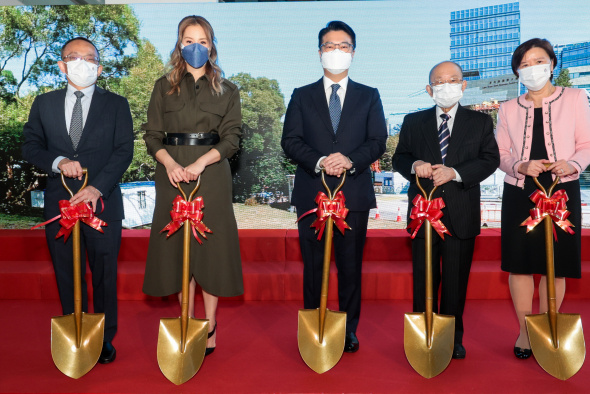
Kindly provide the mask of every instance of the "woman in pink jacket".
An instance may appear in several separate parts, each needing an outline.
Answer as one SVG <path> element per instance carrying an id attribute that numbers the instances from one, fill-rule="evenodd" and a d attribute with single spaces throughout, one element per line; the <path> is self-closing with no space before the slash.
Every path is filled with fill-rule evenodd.
<path id="1" fill-rule="evenodd" d="M 514 355 L 522 360 L 531 356 L 524 316 L 532 313 L 532 302 L 534 290 L 533 274 L 546 275 L 545 261 L 544 232 L 542 224 L 527 234 L 526 227 L 520 225 L 529 215 L 529 210 L 535 206 L 529 197 L 537 188 L 532 177 L 536 177 L 547 189 L 557 175 L 561 179 L 555 190 L 565 190 L 569 198 L 567 208 L 571 213 L 569 219 L 573 224 L 574 235 L 556 228 L 558 242 L 555 243 L 555 265 L 557 304 L 558 311 L 565 292 L 565 278 L 581 278 L 581 205 L 579 176 L 590 163 L 590 107 L 585 90 L 553 86 L 551 81 L 557 62 L 552 46 L 547 40 L 535 38 L 525 42 L 516 49 L 512 58 L 512 70 L 528 90 L 526 94 L 505 103 L 501 106 L 498 114 L 497 137 L 501 160 L 500 169 L 506 173 L 503 196 L 502 211 L 502 270 L 510 272 L 509 284 L 514 306 L 520 325 L 520 332 L 514 348 Z M 540 313 L 547 312 L 546 281 L 544 275 L 539 282 Z M 544 163 L 552 163 L 549 167 L 545 167 Z"/>

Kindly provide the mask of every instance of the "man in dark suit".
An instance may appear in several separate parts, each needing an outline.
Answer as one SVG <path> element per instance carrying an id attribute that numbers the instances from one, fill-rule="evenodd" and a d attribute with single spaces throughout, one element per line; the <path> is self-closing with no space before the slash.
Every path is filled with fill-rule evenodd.
<path id="1" fill-rule="evenodd" d="M 362 258 L 370 208 L 377 207 L 369 166 L 384 153 L 387 134 L 382 104 L 377 90 L 348 79 L 348 69 L 351 63 L 356 43 L 354 31 L 344 22 L 332 21 L 319 32 L 319 53 L 324 72 L 323 78 L 314 83 L 294 90 L 286 114 L 281 144 L 287 156 L 298 164 L 291 202 L 296 208 L 299 216 L 316 207 L 315 198 L 318 192 L 325 191 L 321 181 L 321 170 L 325 169 L 327 183 L 333 191 L 340 181 L 339 177 L 346 169 L 347 175 L 342 191 L 346 199 L 346 206 L 350 211 L 346 220 L 352 230 L 346 230 L 344 235 L 335 229 L 333 239 L 338 278 L 339 309 L 347 314 L 345 352 L 356 352 L 359 347 L 356 331 L 360 315 Z M 324 242 L 319 242 L 311 224 L 315 219 L 315 215 L 307 215 L 298 222 L 300 244 L 304 265 L 304 308 L 309 309 L 319 308 L 320 301 Z"/>
<path id="2" fill-rule="evenodd" d="M 415 174 L 422 178 L 421 183 L 427 192 L 434 186 L 438 187 L 433 198 L 442 197 L 446 206 L 443 210 L 442 221 L 452 236 L 445 236 L 444 241 L 437 235 L 433 235 L 433 276 L 434 312 L 438 310 L 437 301 L 438 291 L 441 280 L 441 257 L 442 261 L 442 285 L 440 305 L 440 313 L 455 316 L 455 341 L 453 358 L 460 359 L 465 357 L 465 349 L 462 344 L 463 330 L 463 312 L 476 235 L 480 234 L 480 183 L 494 172 L 499 164 L 499 152 L 494 136 L 492 119 L 488 115 L 467 109 L 458 104 L 466 85 L 459 65 L 448 61 L 437 64 L 430 72 L 430 83 L 425 88 L 437 105 L 433 108 L 407 115 L 402 125 L 399 142 L 393 157 L 393 168 L 411 182 L 408 191 L 408 225 L 413 198 L 420 192 L 415 181 Z M 413 260 L 413 308 L 415 312 L 425 312 L 425 249 L 423 225 L 412 242 Z"/>
<path id="3" fill-rule="evenodd" d="M 58 201 L 67 199 L 73 205 L 83 202 L 89 203 L 99 218 L 107 223 L 102 233 L 85 224 L 81 224 L 82 285 L 83 311 L 88 311 L 87 291 L 84 277 L 87 253 L 92 276 L 94 313 L 105 313 L 105 325 L 104 342 L 99 362 L 108 363 L 115 360 L 116 351 L 111 342 L 117 330 L 117 258 L 121 242 L 122 220 L 124 216 L 122 197 L 118 183 L 131 162 L 133 153 L 133 127 L 129 106 L 126 99 L 97 87 L 95 83 L 102 70 L 97 49 L 91 41 L 78 37 L 67 42 L 62 48 L 59 68 L 67 76 L 68 84 L 66 89 L 54 91 L 36 97 L 31 109 L 28 122 L 24 126 L 23 156 L 28 161 L 46 172 L 48 176 L 44 199 L 44 219 L 50 219 L 60 214 Z M 63 238 L 55 238 L 61 227 L 57 220 L 46 225 L 46 237 L 53 264 L 64 315 L 74 313 L 72 236 L 64 243 Z M 70 179 L 67 183 L 75 194 L 72 198 L 61 184 L 60 172 Z M 88 187 L 76 193 L 82 184 L 82 167 L 88 168 Z"/>

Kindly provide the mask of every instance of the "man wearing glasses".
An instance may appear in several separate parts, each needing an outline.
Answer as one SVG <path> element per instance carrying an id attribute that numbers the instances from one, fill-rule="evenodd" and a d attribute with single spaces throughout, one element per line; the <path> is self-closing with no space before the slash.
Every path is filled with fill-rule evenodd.
<path id="1" fill-rule="evenodd" d="M 442 197 L 446 207 L 442 209 L 442 222 L 451 233 L 445 235 L 444 242 L 436 233 L 432 238 L 433 284 L 434 312 L 438 311 L 437 298 L 442 276 L 440 313 L 455 316 L 455 336 L 453 358 L 464 359 L 466 352 L 462 344 L 463 330 L 463 315 L 468 281 L 476 236 L 480 233 L 480 183 L 494 172 L 499 164 L 499 153 L 493 132 L 493 122 L 489 115 L 467 109 L 458 104 L 466 87 L 460 66 L 447 60 L 432 68 L 426 90 L 436 103 L 436 107 L 407 115 L 403 121 L 398 145 L 393 158 L 393 168 L 411 182 L 408 191 L 408 219 L 413 206 L 412 201 L 420 192 L 415 181 L 416 174 L 421 178 L 421 185 L 428 191 L 438 186 L 433 198 Z M 423 225 L 412 242 L 413 264 L 413 312 L 425 312 L 425 247 Z"/>
<path id="2" fill-rule="evenodd" d="M 96 80 L 102 71 L 98 51 L 93 43 L 85 38 L 77 37 L 65 43 L 61 51 L 61 60 L 57 64 L 67 78 L 68 84 L 66 88 L 37 96 L 32 106 L 28 121 L 24 127 L 23 158 L 46 172 L 48 176 L 44 199 L 44 217 L 48 220 L 60 215 L 59 200 L 69 200 L 71 205 L 88 203 L 97 216 L 108 225 L 102 227 L 104 234 L 85 224 L 80 225 L 81 238 L 83 311 L 88 312 L 87 290 L 84 278 L 87 254 L 92 276 L 94 312 L 105 313 L 104 345 L 98 362 L 107 363 L 114 361 L 117 353 L 111 343 L 117 329 L 117 258 L 120 246 L 123 214 L 123 205 L 119 181 L 131 162 L 133 153 L 133 125 L 128 100 L 96 86 Z M 47 243 L 52 259 L 64 316 L 74 312 L 72 236 L 65 243 L 63 238 L 55 239 L 62 225 L 56 220 L 45 226 Z M 72 198 L 61 184 L 60 172 L 70 179 L 67 183 L 75 194 Z M 82 167 L 88 168 L 88 186 L 76 194 L 82 184 Z"/>
<path id="3" fill-rule="evenodd" d="M 325 191 L 321 179 L 321 170 L 325 169 L 327 184 L 333 191 L 340 182 L 343 171 L 347 171 L 346 181 L 342 189 L 349 211 L 346 221 L 352 230 L 346 230 L 343 235 L 335 229 L 333 241 L 338 277 L 339 309 L 347 314 L 345 352 L 356 352 L 359 347 L 356 331 L 360 315 L 362 258 L 370 209 L 377 206 L 369 166 L 385 152 L 387 133 L 382 105 L 378 90 L 355 82 L 348 78 L 348 71 L 353 58 L 356 44 L 354 31 L 345 22 L 333 21 L 319 31 L 319 55 L 324 75 L 319 81 L 294 90 L 286 113 L 281 144 L 287 156 L 298 164 L 291 200 L 299 216 L 316 207 L 315 199 L 318 192 Z M 316 215 L 307 215 L 298 222 L 300 244 L 304 265 L 304 309 L 319 308 L 322 274 L 324 242 L 317 239 L 317 235 L 311 225 Z"/>

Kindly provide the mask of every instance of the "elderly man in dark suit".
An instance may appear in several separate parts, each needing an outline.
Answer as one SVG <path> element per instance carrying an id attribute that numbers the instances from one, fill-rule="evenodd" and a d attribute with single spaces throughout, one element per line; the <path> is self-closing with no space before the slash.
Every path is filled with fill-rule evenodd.
<path id="1" fill-rule="evenodd" d="M 95 83 L 102 70 L 97 49 L 91 41 L 79 36 L 69 41 L 63 46 L 58 66 L 67 77 L 68 83 L 67 88 L 50 92 L 36 97 L 31 109 L 28 122 L 24 126 L 23 156 L 28 161 L 46 172 L 48 177 L 44 201 L 44 217 L 49 220 L 59 214 L 59 200 L 69 200 L 72 205 L 82 202 L 89 203 L 99 218 L 107 223 L 103 234 L 86 225 L 81 225 L 82 284 L 83 310 L 88 311 L 87 291 L 84 276 L 87 253 L 92 275 L 94 313 L 105 313 L 104 345 L 98 362 L 107 363 L 115 360 L 116 351 L 111 342 L 117 330 L 117 258 L 121 242 L 122 220 L 124 216 L 122 197 L 118 183 L 131 162 L 133 153 L 133 127 L 129 106 L 126 99 L 97 87 Z M 57 220 L 46 225 L 46 237 L 54 268 L 64 315 L 74 313 L 72 236 L 66 242 L 61 238 L 55 238 L 61 227 Z M 67 183 L 75 193 L 82 185 L 82 167 L 88 168 L 88 186 L 71 198 L 61 183 L 60 172 L 72 179 Z"/>
<path id="2" fill-rule="evenodd" d="M 333 189 L 340 183 L 340 175 L 346 170 L 347 178 L 342 190 L 346 199 L 346 207 L 350 209 L 346 221 L 352 229 L 343 235 L 338 231 L 334 232 L 334 247 L 338 278 L 339 308 L 347 314 L 345 352 L 356 352 L 359 347 L 356 331 L 360 315 L 362 258 L 370 208 L 376 207 L 376 203 L 369 166 L 384 153 L 387 134 L 382 104 L 377 90 L 350 80 L 348 74 L 356 44 L 354 31 L 344 22 L 332 21 L 319 32 L 319 53 L 324 73 L 323 78 L 314 83 L 294 90 L 286 115 L 281 143 L 286 155 L 298 164 L 291 203 L 296 207 L 298 216 L 316 207 L 314 200 L 318 192 L 324 191 L 321 179 L 321 169 L 325 170 L 328 185 Z M 301 251 L 304 263 L 304 308 L 309 309 L 319 308 L 320 300 L 324 243 L 318 241 L 311 224 L 316 215 L 307 215 L 300 220 L 298 225 Z"/>
<path id="3" fill-rule="evenodd" d="M 446 205 L 442 210 L 443 214 L 442 221 L 451 234 L 443 239 L 433 235 L 433 279 L 434 309 L 436 313 L 438 290 L 442 279 L 440 313 L 455 316 L 455 341 L 453 359 L 465 358 L 466 351 L 462 344 L 463 330 L 463 313 L 468 281 L 474 248 L 475 238 L 480 232 L 480 183 L 494 172 L 499 164 L 499 152 L 494 136 L 492 119 L 488 115 L 464 108 L 458 103 L 466 86 L 460 65 L 446 60 L 431 70 L 426 90 L 436 103 L 436 107 L 407 115 L 402 125 L 399 142 L 393 158 L 393 168 L 411 182 L 408 191 L 408 219 L 412 206 L 411 202 L 419 191 L 415 181 L 416 174 L 423 179 L 421 183 L 428 191 L 434 186 L 438 187 L 433 198 L 442 197 Z M 415 312 L 423 312 L 425 308 L 425 250 L 424 231 L 422 227 L 412 242 L 413 260 L 413 307 Z"/>

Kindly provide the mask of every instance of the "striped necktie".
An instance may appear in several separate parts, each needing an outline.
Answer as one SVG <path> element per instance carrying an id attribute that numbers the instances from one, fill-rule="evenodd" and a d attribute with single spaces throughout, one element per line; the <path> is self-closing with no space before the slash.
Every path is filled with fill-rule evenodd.
<path id="1" fill-rule="evenodd" d="M 339 96 L 337 95 L 337 91 L 340 87 L 339 83 L 331 85 L 332 91 L 329 101 L 329 111 L 334 133 L 337 131 L 340 120 L 342 108 L 341 109 L 341 104 Z"/>
<path id="2" fill-rule="evenodd" d="M 450 139 L 450 133 L 448 125 L 448 121 L 450 118 L 449 114 L 444 113 L 439 116 L 443 119 L 438 131 L 438 136 L 441 153 L 442 159 L 443 164 L 445 164 L 445 159 L 447 154 L 448 146 Z"/>
<path id="3" fill-rule="evenodd" d="M 83 126 L 83 113 L 82 109 L 81 100 L 84 95 L 81 91 L 75 91 L 76 101 L 72 112 L 72 116 L 71 120 L 69 134 L 75 151 L 77 148 L 82 134 Z"/>

